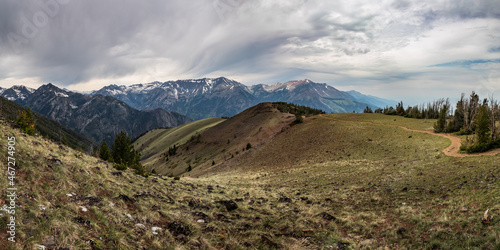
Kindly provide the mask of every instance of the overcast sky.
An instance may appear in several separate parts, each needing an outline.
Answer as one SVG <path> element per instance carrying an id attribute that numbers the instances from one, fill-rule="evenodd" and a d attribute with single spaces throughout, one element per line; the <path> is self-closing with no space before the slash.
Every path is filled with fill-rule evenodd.
<path id="1" fill-rule="evenodd" d="M 143 0 L 0 0 L 0 86 L 5 88 L 15 84 L 36 87 L 50 82 L 72 90 L 92 90 L 111 84 L 125 84 L 224 76 L 247 85 L 262 83 L 268 84 L 303 79 L 326 83 L 342 90 L 354 89 L 364 93 L 415 104 L 441 97 L 457 98 L 462 92 L 476 90 L 483 98 L 493 93 L 500 99 L 500 4 L 498 0 L 366 1 L 298 0 Z"/>

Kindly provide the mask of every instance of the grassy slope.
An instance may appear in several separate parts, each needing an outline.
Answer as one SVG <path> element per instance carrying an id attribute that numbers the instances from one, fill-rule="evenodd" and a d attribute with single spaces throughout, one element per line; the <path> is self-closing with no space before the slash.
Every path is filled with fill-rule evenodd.
<path id="1" fill-rule="evenodd" d="M 5 145 L 7 136 L 15 134 L 18 139 L 17 152 L 19 164 L 16 180 L 19 190 L 21 208 L 17 208 L 20 224 L 18 230 L 18 248 L 31 248 L 35 245 L 54 242 L 55 247 L 89 248 L 93 245 L 105 249 L 121 248 L 214 249 L 237 249 L 241 248 L 266 249 L 277 247 L 288 249 L 334 249 L 348 245 L 353 249 L 370 247 L 409 248 L 469 248 L 498 249 L 500 245 L 500 173 L 498 156 L 467 158 L 449 158 L 439 151 L 449 143 L 443 138 L 387 126 L 361 123 L 356 120 L 380 120 L 386 117 L 365 114 L 351 117 L 352 121 L 338 121 L 320 117 L 306 118 L 304 123 L 293 126 L 266 143 L 257 146 L 207 172 L 200 178 L 185 177 L 178 181 L 163 177 L 142 178 L 126 170 L 121 177 L 111 174 L 114 170 L 105 163 L 67 148 L 62 148 L 41 138 L 27 137 L 1 123 L 0 138 Z M 231 212 L 220 204 L 220 200 L 233 200 L 239 207 Z M 484 226 L 480 221 L 487 208 L 494 219 Z M 7 186 L 5 172 L 0 179 L 0 189 L 5 190 Z M 6 162 L 5 146 L 0 148 L 0 162 Z M 394 118 L 409 123 L 421 121 L 392 117 L 386 123 L 393 122 Z M 5 244 L 5 231 L 0 231 L 0 246 Z M 158 235 L 153 234 L 152 227 L 162 227 Z M 4 228 L 5 216 L 0 216 L 0 226 Z M 61 165 L 49 160 L 53 158 L 61 159 Z M 69 198 L 66 193 L 76 193 L 76 198 Z M 134 200 L 128 201 L 119 195 L 126 195 Z M 332 118 L 346 117 L 339 113 Z M 97 197 L 101 198 L 99 202 L 91 203 Z M 83 212 L 80 206 L 87 208 L 88 212 Z"/>
<path id="2" fill-rule="evenodd" d="M 175 156 L 169 156 L 167 162 L 165 156 L 153 166 L 159 174 L 168 174 L 179 175 L 184 174 L 189 175 L 186 169 L 191 165 L 194 172 L 212 167 L 213 163 L 218 164 L 232 158 L 237 158 L 245 152 L 247 144 L 250 143 L 253 147 L 257 147 L 267 141 L 295 120 L 295 116 L 287 113 L 281 113 L 269 103 L 263 103 L 250 108 L 239 114 L 217 125 L 212 127 L 201 133 L 199 139 L 193 140 L 179 147 Z"/>
<path id="3" fill-rule="evenodd" d="M 224 119 L 216 118 L 209 118 L 193 122 L 169 129 L 157 129 L 150 131 L 136 140 L 133 144 L 135 149 L 141 153 L 143 165 L 147 167 L 153 166 L 168 150 L 168 148 L 174 145 L 181 145 L 185 143 L 193 136 L 224 121 Z"/>

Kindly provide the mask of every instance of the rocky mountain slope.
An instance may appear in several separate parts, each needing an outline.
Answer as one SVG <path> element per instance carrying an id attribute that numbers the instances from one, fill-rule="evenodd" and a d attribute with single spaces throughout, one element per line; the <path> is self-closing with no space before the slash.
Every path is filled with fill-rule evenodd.
<path id="1" fill-rule="evenodd" d="M 91 152 L 99 146 L 92 140 L 79 133 L 76 132 L 68 128 L 53 120 L 49 119 L 44 116 L 32 111 L 32 112 L 35 117 L 35 130 L 41 135 L 49 138 L 56 142 L 67 145 L 75 149 L 85 152 Z M 18 111 L 26 109 L 20 105 L 1 97 L 0 98 L 0 119 L 13 123 L 18 120 Z"/>
<path id="2" fill-rule="evenodd" d="M 19 95 L 9 97 L 13 100 L 28 107 L 33 110 L 70 128 L 98 142 L 105 140 L 111 146 L 115 134 L 121 131 L 125 131 L 131 138 L 135 137 L 151 129 L 165 127 L 174 127 L 185 123 L 191 121 L 188 117 L 169 111 L 158 108 L 147 111 L 142 111 L 132 108 L 124 102 L 112 97 L 99 95 L 90 96 L 72 92 L 61 89 L 51 84 L 47 84 L 40 87 L 36 90 L 32 92 L 28 91 L 23 92 L 23 88 L 8 89 L 3 92 L 3 95 L 13 92 Z"/>
<path id="3" fill-rule="evenodd" d="M 262 102 L 289 102 L 321 109 L 327 112 L 362 112 L 366 106 L 377 107 L 382 99 L 372 103 L 373 99 L 358 93 L 355 97 L 349 93 L 340 91 L 329 85 L 317 83 L 307 80 L 293 81 L 271 85 L 260 84 L 248 87 L 236 81 L 221 77 L 212 79 L 208 78 L 193 80 L 186 80 L 170 81 L 162 83 L 158 82 L 125 86 L 110 85 L 92 93 L 94 94 L 109 95 L 117 98 L 138 109 L 143 109 L 161 108 L 178 112 L 195 120 L 212 117 L 232 116 L 250 107 Z"/>
<path id="4" fill-rule="evenodd" d="M 97 91 L 93 92 L 93 95 L 101 94 L 102 95 L 112 96 L 121 100 L 133 107 L 142 110 L 160 108 L 177 112 L 188 116 L 194 120 L 198 120 L 204 118 L 228 116 L 232 116 L 253 105 L 257 104 L 260 101 L 250 93 L 245 85 L 229 79 L 222 77 L 221 78 L 211 79 L 206 78 L 197 80 L 180 80 L 161 83 L 157 82 L 148 84 L 138 84 L 127 87 L 113 85 L 105 87 Z"/>

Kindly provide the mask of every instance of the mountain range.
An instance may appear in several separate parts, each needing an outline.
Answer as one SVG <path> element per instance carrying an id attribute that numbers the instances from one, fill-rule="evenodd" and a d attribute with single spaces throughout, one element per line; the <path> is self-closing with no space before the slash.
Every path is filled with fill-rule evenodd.
<path id="1" fill-rule="evenodd" d="M 130 137 L 136 137 L 143 133 L 152 129 L 164 127 L 174 127 L 185 123 L 192 120 L 187 117 L 174 112 L 168 111 L 158 108 L 152 110 L 144 111 L 138 110 L 131 107 L 124 102 L 109 96 L 96 95 L 92 96 L 68 91 L 59 88 L 52 84 L 48 84 L 42 86 L 35 90 L 22 86 L 17 86 L 1 91 L 0 95 L 23 106 L 28 106 L 34 111 L 60 123 L 65 126 L 98 142 L 105 141 L 111 145 L 115 135 L 121 131 L 125 131 Z"/>
<path id="2" fill-rule="evenodd" d="M 62 89 L 52 84 L 47 84 L 35 89 L 17 85 L 7 89 L 0 89 L 0 96 L 24 106 L 29 106 L 32 110 L 45 116 L 98 142 L 107 141 L 110 145 L 116 133 L 123 130 L 130 136 L 134 138 L 149 130 L 164 127 L 174 127 L 195 120 L 213 117 L 231 117 L 254 105 L 264 102 L 288 102 L 311 107 L 333 113 L 350 112 L 362 112 L 367 106 L 374 108 L 394 105 L 395 102 L 372 96 L 365 95 L 355 91 L 344 92 L 324 83 L 317 83 L 306 79 L 268 85 L 262 84 L 247 86 L 239 82 L 222 77 L 217 78 L 209 78 L 137 84 L 127 86 L 109 85 L 88 94 L 77 93 Z"/>
<path id="3" fill-rule="evenodd" d="M 233 116 L 250 107 L 262 102 L 289 102 L 311 107 L 334 113 L 347 112 L 362 112 L 367 105 L 373 108 L 395 105 L 395 102 L 371 96 L 365 95 L 355 91 L 344 92 L 324 83 L 318 83 L 308 80 L 291 81 L 284 83 L 278 83 L 271 85 L 261 84 L 250 86 L 222 77 L 217 78 L 209 78 L 147 83 L 149 84 L 138 84 L 127 86 L 110 85 L 94 92 L 90 95 L 99 95 L 112 96 L 125 102 L 135 108 L 142 110 L 158 108 L 174 111 L 187 116 L 195 120 L 212 117 Z"/>

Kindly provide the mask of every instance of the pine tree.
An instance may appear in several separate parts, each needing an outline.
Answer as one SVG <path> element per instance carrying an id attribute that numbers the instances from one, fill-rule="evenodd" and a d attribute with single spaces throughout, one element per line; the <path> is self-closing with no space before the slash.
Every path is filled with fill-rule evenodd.
<path id="1" fill-rule="evenodd" d="M 18 119 L 15 123 L 20 126 L 21 131 L 25 133 L 30 135 L 34 135 L 35 133 L 35 120 L 33 115 L 29 107 L 25 110 L 18 110 Z"/>
<path id="2" fill-rule="evenodd" d="M 444 105 L 441 109 L 439 113 L 437 122 L 434 125 L 434 132 L 438 133 L 445 132 L 446 119 L 446 115 L 448 111 L 448 106 L 446 105 Z"/>
<path id="3" fill-rule="evenodd" d="M 113 158 L 111 154 L 108 146 L 106 142 L 107 141 L 103 141 L 99 150 L 99 157 L 104 160 L 106 161 L 113 162 Z"/>
<path id="4" fill-rule="evenodd" d="M 475 119 L 476 129 L 477 145 L 484 145 L 489 144 L 491 138 L 490 135 L 490 127 L 489 129 L 490 120 L 488 112 L 487 106 L 488 105 L 484 104 L 479 107 L 477 114 L 476 121 Z"/>

